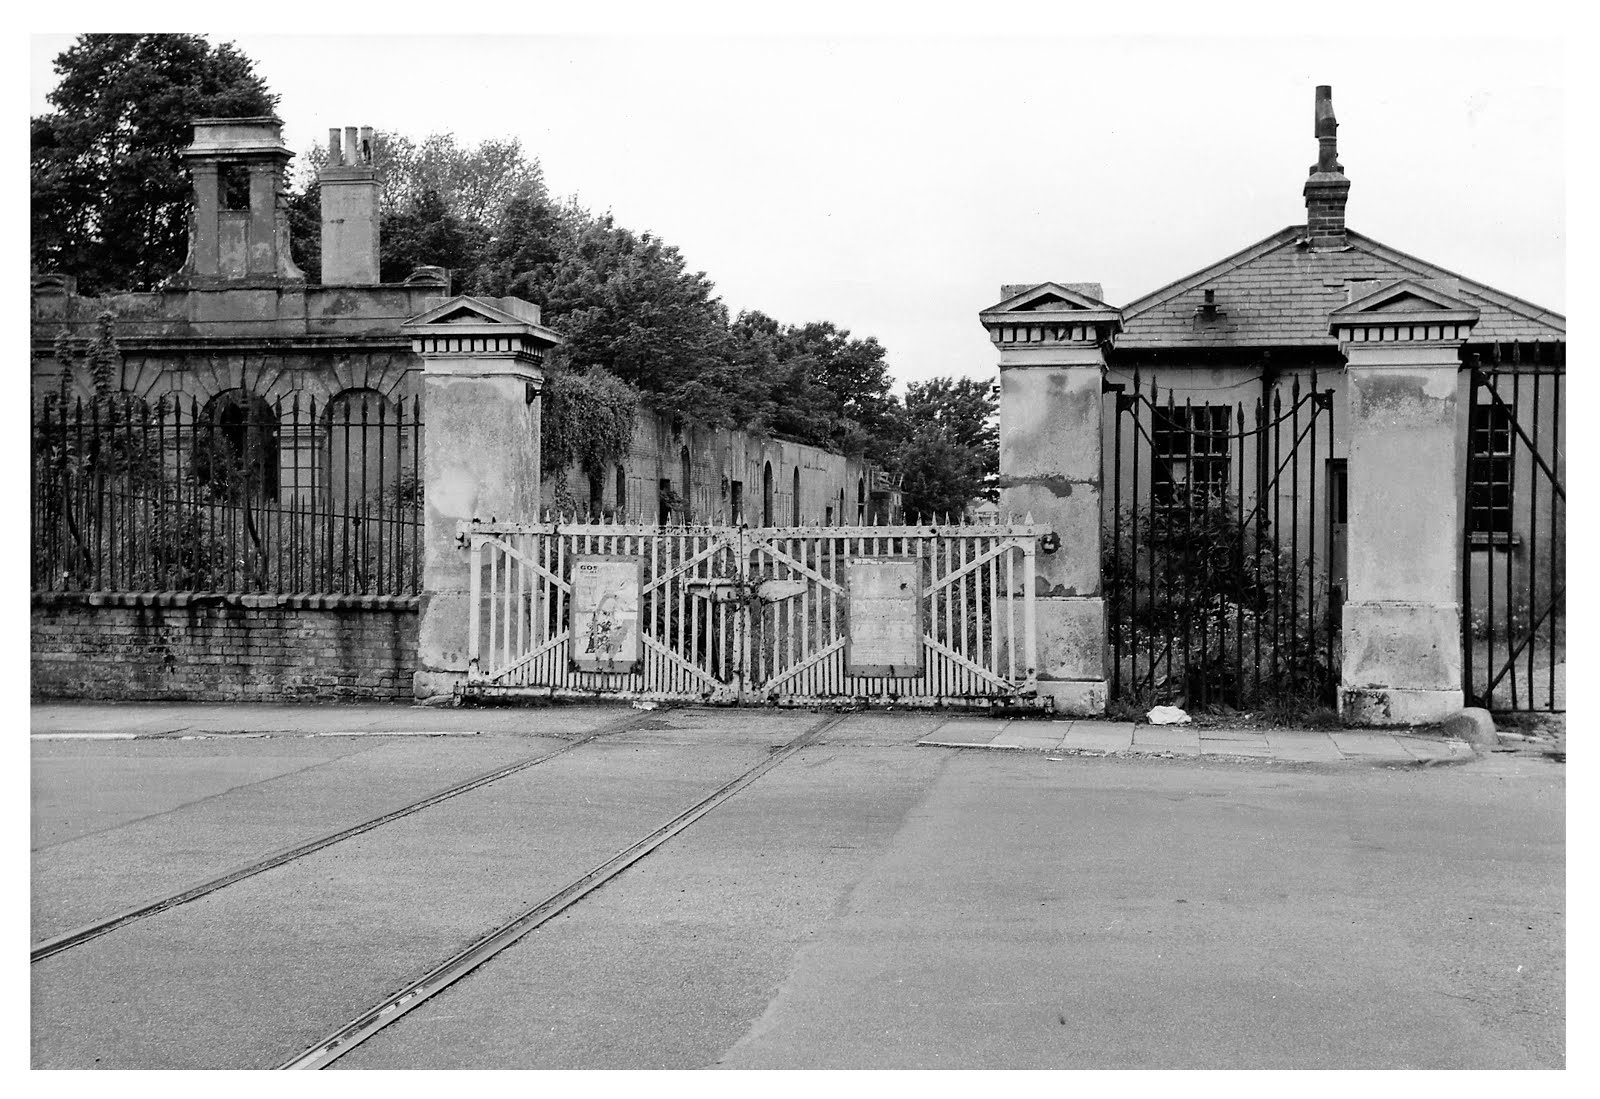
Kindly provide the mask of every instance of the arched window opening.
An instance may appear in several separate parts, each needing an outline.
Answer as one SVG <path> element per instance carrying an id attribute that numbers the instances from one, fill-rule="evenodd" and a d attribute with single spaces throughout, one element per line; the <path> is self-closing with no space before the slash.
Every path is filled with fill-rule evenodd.
<path id="1" fill-rule="evenodd" d="M 865 478 L 858 478 L 858 512 L 857 517 L 858 523 L 865 523 L 866 513 L 866 497 Z"/>
<path id="2" fill-rule="evenodd" d="M 195 425 L 191 464 L 196 481 L 218 498 L 277 500 L 279 492 L 279 428 L 277 416 L 265 400 L 238 388 L 217 393 L 204 407 Z"/>
<path id="3" fill-rule="evenodd" d="M 766 462 L 763 471 L 763 493 L 762 526 L 769 527 L 773 526 L 774 498 L 773 470 L 770 462 Z"/>
<path id="4" fill-rule="evenodd" d="M 589 495 L 589 518 L 598 519 L 602 516 L 604 501 L 604 479 L 602 475 L 597 473 L 588 475 Z"/>
<path id="5" fill-rule="evenodd" d="M 623 467 L 619 464 L 615 470 L 615 497 L 614 504 L 617 521 L 626 522 L 626 475 Z"/>
<path id="6" fill-rule="evenodd" d="M 401 430 L 398 416 L 388 397 L 371 388 L 351 388 L 337 394 L 327 403 L 325 444 L 328 496 L 337 512 L 369 512 L 379 507 L 390 507 L 413 498 L 416 490 L 405 483 L 413 474 L 412 463 L 402 460 Z"/>
<path id="7" fill-rule="evenodd" d="M 692 498 L 692 465 L 689 449 L 685 446 L 680 449 L 680 469 L 682 512 L 681 521 L 688 524 L 691 520 Z"/>
<path id="8" fill-rule="evenodd" d="M 798 464 L 793 471 L 792 484 L 792 524 L 798 527 L 801 523 L 801 487 L 800 470 Z"/>
<path id="9" fill-rule="evenodd" d="M 837 511 L 836 512 L 838 524 L 844 525 L 846 521 L 846 494 L 845 490 L 842 486 L 839 491 Z"/>

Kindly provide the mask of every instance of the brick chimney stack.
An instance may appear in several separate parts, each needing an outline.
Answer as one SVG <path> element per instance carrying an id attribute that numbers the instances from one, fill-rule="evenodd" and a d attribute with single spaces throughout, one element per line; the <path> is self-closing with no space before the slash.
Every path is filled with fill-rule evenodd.
<path id="1" fill-rule="evenodd" d="M 1336 135 L 1337 125 L 1331 98 L 1331 86 L 1317 86 L 1315 96 L 1315 132 L 1319 145 L 1318 162 L 1312 166 L 1304 190 L 1308 218 L 1307 225 L 1311 249 L 1315 251 L 1336 251 L 1346 247 L 1345 211 L 1350 183 L 1337 159 Z"/>
<path id="2" fill-rule="evenodd" d="M 371 127 L 346 127 L 342 143 L 338 128 L 329 128 L 328 160 L 319 174 L 322 228 L 321 279 L 323 285 L 373 285 L 379 283 L 379 184 L 372 160 L 373 132 Z"/>

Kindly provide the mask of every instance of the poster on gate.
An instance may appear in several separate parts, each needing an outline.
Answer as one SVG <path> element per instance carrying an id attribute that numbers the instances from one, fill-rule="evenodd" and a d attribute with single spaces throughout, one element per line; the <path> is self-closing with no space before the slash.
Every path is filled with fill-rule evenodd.
<path id="1" fill-rule="evenodd" d="M 639 610 L 643 568 L 641 558 L 615 555 L 578 555 L 572 561 L 569 624 L 571 640 L 571 663 L 580 671 L 626 674 L 639 670 L 643 662 L 639 626 Z"/>
<path id="2" fill-rule="evenodd" d="M 846 576 L 848 619 L 845 652 L 846 674 L 850 676 L 916 678 L 924 674 L 924 651 L 919 560 L 857 558 L 848 562 Z"/>

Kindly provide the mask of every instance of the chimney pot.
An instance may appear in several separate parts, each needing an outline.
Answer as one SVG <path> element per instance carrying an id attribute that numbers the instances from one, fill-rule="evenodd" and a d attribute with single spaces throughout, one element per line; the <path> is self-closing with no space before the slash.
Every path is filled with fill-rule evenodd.
<path id="1" fill-rule="evenodd" d="M 1312 167 L 1303 191 L 1307 210 L 1307 227 L 1312 251 L 1340 250 L 1346 246 L 1345 209 L 1350 183 L 1337 159 L 1337 123 L 1332 102 L 1332 86 L 1316 86 L 1314 113 L 1314 135 L 1318 141 L 1318 161 Z"/>
<path id="2" fill-rule="evenodd" d="M 322 285 L 356 286 L 378 284 L 380 273 L 379 248 L 379 185 L 371 161 L 372 127 L 344 127 L 342 141 L 339 129 L 330 129 L 330 159 L 320 175 L 322 238 Z"/>

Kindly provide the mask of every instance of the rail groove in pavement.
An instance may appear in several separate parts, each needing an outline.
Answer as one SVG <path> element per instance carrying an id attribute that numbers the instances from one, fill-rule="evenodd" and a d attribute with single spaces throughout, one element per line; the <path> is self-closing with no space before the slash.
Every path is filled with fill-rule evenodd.
<path id="1" fill-rule="evenodd" d="M 315 1045 L 278 1066 L 282 1070 L 322 1069 L 384 1028 L 481 965 L 663 845 L 783 761 L 815 741 L 817 737 L 842 721 L 847 714 L 829 715 L 656 830 L 638 840 L 543 901 L 487 933 L 419 979 L 337 1029 Z"/>
<path id="2" fill-rule="evenodd" d="M 166 897 L 134 907 L 34 944 L 30 949 L 30 965 L 71 949 L 133 922 L 205 896 L 270 869 L 281 866 L 483 786 L 548 761 L 602 736 L 625 732 L 660 714 L 632 713 L 602 725 L 550 751 L 509 764 L 441 790 L 406 805 L 353 826 L 270 854 L 266 857 Z"/>

